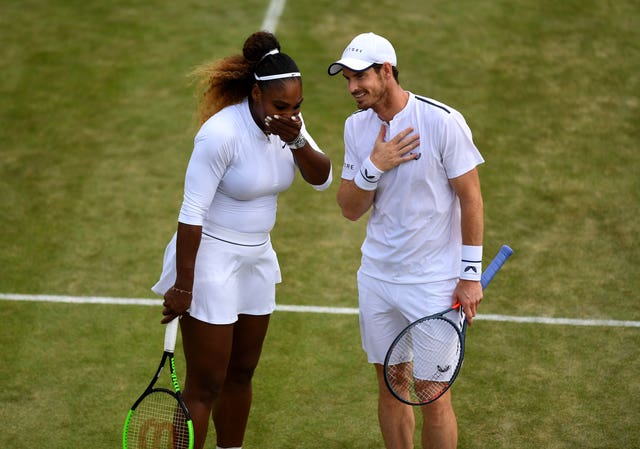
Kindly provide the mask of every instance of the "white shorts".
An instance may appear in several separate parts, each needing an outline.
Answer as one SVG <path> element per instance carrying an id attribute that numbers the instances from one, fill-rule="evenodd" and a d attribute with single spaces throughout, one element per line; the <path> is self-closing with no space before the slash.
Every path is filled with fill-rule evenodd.
<path id="1" fill-rule="evenodd" d="M 383 364 L 387 351 L 397 336 L 407 325 L 416 320 L 432 314 L 438 313 L 451 307 L 453 295 L 458 279 L 453 279 L 429 283 L 415 284 L 398 284 L 386 282 L 366 275 L 359 271 L 357 275 L 359 298 L 359 315 L 362 346 L 367 355 L 369 363 Z"/>
<path id="2" fill-rule="evenodd" d="M 196 258 L 192 301 L 189 314 L 199 320 L 213 324 L 230 324 L 236 322 L 239 314 L 256 315 L 269 315 L 275 310 L 275 284 L 281 283 L 281 275 L 277 257 L 269 240 L 263 244 L 255 246 L 241 245 L 220 240 L 203 234 Z M 176 277 L 176 234 L 167 246 L 164 255 L 163 270 L 159 280 L 152 288 L 155 293 L 162 296 L 174 285 Z"/>

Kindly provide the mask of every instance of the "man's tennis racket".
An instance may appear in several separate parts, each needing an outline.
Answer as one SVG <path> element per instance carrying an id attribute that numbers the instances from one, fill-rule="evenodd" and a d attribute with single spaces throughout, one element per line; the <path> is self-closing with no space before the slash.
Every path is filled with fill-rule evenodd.
<path id="1" fill-rule="evenodd" d="M 387 352 L 384 363 L 384 376 L 386 384 L 393 395 L 402 402 L 411 405 L 425 405 L 437 400 L 450 388 L 457 376 L 463 362 L 466 330 L 467 324 L 459 303 L 445 311 L 422 318 L 408 325 L 396 338 Z M 481 282 L 483 289 L 487 286 L 508 258 L 513 254 L 513 250 L 504 244 L 482 275 Z"/>
<path id="2" fill-rule="evenodd" d="M 123 431 L 123 449 L 193 449 L 194 439 L 192 420 L 183 401 L 175 369 L 174 355 L 179 319 L 175 319 L 167 324 L 165 333 L 164 346 L 164 352 L 158 368 L 149 385 L 144 392 L 135 402 L 131 408 L 126 419 Z M 168 360 L 171 384 L 170 388 L 155 387 Z"/>

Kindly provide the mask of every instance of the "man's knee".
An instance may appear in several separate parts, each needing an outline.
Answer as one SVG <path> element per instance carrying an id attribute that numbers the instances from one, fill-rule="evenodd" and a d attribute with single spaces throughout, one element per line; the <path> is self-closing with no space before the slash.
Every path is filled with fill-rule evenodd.
<path id="1" fill-rule="evenodd" d="M 429 422 L 430 426 L 437 426 L 446 425 L 451 422 L 452 417 L 455 416 L 454 413 L 450 395 L 450 392 L 447 393 L 437 400 L 429 404 L 422 407 L 423 415 L 425 422 Z"/>

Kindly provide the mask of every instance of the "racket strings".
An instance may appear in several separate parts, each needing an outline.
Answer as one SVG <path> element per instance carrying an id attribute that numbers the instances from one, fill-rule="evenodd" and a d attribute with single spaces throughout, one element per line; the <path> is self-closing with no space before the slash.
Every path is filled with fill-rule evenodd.
<path id="1" fill-rule="evenodd" d="M 448 320 L 439 318 L 431 318 L 422 321 L 407 329 L 396 342 L 390 353 L 386 375 L 389 386 L 394 394 L 405 401 L 414 404 L 424 404 L 434 401 L 444 393 L 449 387 L 458 370 L 462 354 L 459 333 L 454 324 Z"/>
<path id="2" fill-rule="evenodd" d="M 189 445 L 189 432 L 186 415 L 175 398 L 171 394 L 157 390 L 145 397 L 135 410 L 128 427 L 127 434 L 128 448 L 135 449 L 187 449 Z"/>

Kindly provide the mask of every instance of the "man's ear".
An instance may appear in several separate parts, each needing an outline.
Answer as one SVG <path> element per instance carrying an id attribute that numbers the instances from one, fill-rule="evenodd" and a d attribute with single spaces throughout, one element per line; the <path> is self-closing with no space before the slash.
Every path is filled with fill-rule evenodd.
<path id="1" fill-rule="evenodd" d="M 385 62 L 384 64 L 383 62 L 382 68 L 385 78 L 389 79 L 392 78 L 393 78 L 393 67 L 390 62 Z"/>

